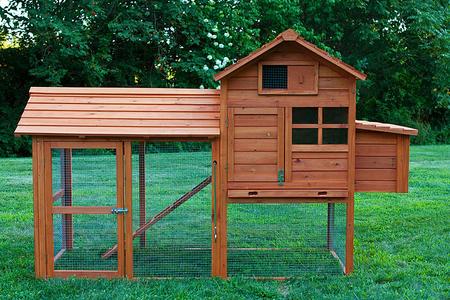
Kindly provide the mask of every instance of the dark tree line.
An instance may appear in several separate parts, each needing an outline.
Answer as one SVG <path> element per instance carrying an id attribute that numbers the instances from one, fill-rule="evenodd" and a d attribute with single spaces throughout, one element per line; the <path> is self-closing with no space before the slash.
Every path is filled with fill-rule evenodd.
<path id="1" fill-rule="evenodd" d="M 130 1 L 96 0 L 65 1 L 35 0 L 12 0 L 0 11 L 0 156 L 25 155 L 30 154 L 30 141 L 26 138 L 15 139 L 12 134 L 26 102 L 29 86 L 130 86 L 153 87 L 198 87 L 213 88 L 218 85 L 212 79 L 213 74 L 272 39 L 280 32 L 292 27 L 308 40 L 368 74 L 368 80 L 359 84 L 357 118 L 389 122 L 418 128 L 420 132 L 414 143 L 449 143 L 449 83 L 450 73 L 449 2 L 441 0 L 320 0 L 313 1 L 295 0 L 157 0 L 153 1 L 139 0 Z"/>

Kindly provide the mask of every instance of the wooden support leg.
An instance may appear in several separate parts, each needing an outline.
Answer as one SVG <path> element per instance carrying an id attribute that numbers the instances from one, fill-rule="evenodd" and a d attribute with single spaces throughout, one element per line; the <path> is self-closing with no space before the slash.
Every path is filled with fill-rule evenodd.
<path id="1" fill-rule="evenodd" d="M 354 256 L 353 258 L 354 252 L 354 196 L 352 195 L 349 199 L 346 210 L 347 212 L 346 235 L 346 256 L 345 273 L 346 275 L 350 274 L 353 270 L 354 267 L 353 262 Z"/>
<path id="2" fill-rule="evenodd" d="M 62 157 L 62 163 L 61 168 L 63 173 L 62 176 L 62 182 L 64 193 L 62 200 L 62 206 L 72 206 L 72 149 L 63 149 Z M 73 222 L 72 215 L 68 214 L 62 214 L 63 221 L 63 248 L 69 250 L 73 248 Z"/>
<path id="3" fill-rule="evenodd" d="M 334 250 L 333 244 L 334 242 L 334 230 L 335 226 L 334 222 L 335 212 L 335 204 L 333 203 L 328 203 L 327 225 L 327 249 L 330 250 Z"/>
<path id="4" fill-rule="evenodd" d="M 139 145 L 139 227 L 145 226 L 146 221 L 146 201 L 145 170 L 145 142 L 140 142 Z M 140 236 L 140 246 L 145 248 L 146 240 L 146 232 L 143 232 Z"/>

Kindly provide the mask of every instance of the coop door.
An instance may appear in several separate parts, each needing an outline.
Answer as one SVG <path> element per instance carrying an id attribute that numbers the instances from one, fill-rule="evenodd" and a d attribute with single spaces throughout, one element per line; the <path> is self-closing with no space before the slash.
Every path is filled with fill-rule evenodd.
<path id="1" fill-rule="evenodd" d="M 228 111 L 228 175 L 229 181 L 270 182 L 284 181 L 284 108 L 230 108 Z"/>
<path id="2" fill-rule="evenodd" d="M 122 143 L 107 142 L 101 143 L 95 143 L 85 142 L 81 143 L 57 142 L 46 144 L 45 166 L 46 170 L 45 185 L 45 195 L 47 211 L 46 226 L 46 231 L 48 235 L 47 252 L 47 264 L 49 276 L 65 277 L 73 275 L 85 277 L 96 277 L 100 276 L 111 277 L 123 275 L 124 252 L 123 245 L 123 218 L 127 210 L 123 205 L 123 156 Z"/>

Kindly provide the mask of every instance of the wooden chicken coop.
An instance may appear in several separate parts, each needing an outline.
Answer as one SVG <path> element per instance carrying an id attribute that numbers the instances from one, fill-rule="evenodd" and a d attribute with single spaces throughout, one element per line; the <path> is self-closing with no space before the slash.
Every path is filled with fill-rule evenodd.
<path id="1" fill-rule="evenodd" d="M 349 273 L 353 271 L 354 192 L 408 192 L 409 139 L 417 130 L 401 126 L 356 120 L 356 80 L 365 80 L 365 75 L 306 41 L 292 30 L 286 30 L 269 43 L 215 75 L 221 86 L 220 90 L 192 89 L 102 88 L 60 88 L 32 87 L 30 98 L 16 130 L 16 135 L 31 135 L 33 140 L 33 175 L 35 230 L 35 271 L 37 277 L 145 277 L 162 278 L 220 276 L 244 276 L 281 279 L 309 273 Z"/>

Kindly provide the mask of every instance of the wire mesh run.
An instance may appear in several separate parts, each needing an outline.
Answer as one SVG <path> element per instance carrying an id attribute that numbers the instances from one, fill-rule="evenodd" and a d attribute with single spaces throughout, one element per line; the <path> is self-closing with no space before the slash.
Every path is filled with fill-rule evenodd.
<path id="1" fill-rule="evenodd" d="M 269 278 L 280 277 L 284 278 L 300 276 L 306 274 L 335 274 L 342 273 L 345 262 L 346 216 L 346 205 L 341 203 L 332 204 L 316 203 L 304 203 L 300 204 L 228 204 L 228 276 L 239 276 Z"/>
<path id="2" fill-rule="evenodd" d="M 73 207 L 116 206 L 117 201 L 116 180 L 116 159 L 115 150 L 101 149 L 52 149 L 52 177 L 53 207 Z M 116 254 L 107 260 L 101 258 L 102 254 L 109 249 L 112 245 L 117 244 L 117 216 L 108 214 L 75 214 L 57 213 L 52 216 L 53 226 L 54 270 L 101 270 L 115 271 L 119 267 Z"/>
<path id="3" fill-rule="evenodd" d="M 211 175 L 211 143 L 186 142 L 144 143 L 137 142 L 132 144 L 133 200 L 133 230 L 143 233 L 136 236 L 133 243 L 134 277 L 205 277 L 211 275 L 211 186 L 208 180 Z"/>

